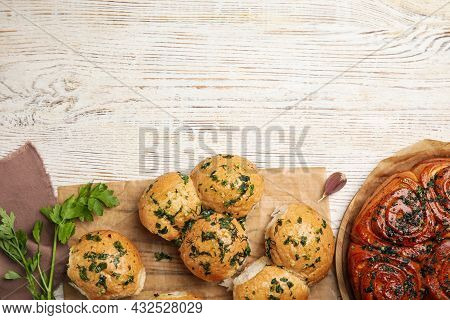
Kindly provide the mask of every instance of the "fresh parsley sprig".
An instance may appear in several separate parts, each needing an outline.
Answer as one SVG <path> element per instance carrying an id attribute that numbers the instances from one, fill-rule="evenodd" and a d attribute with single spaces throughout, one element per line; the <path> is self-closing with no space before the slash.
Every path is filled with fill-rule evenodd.
<path id="1" fill-rule="evenodd" d="M 34 241 L 38 244 L 38 249 L 34 255 L 32 255 L 28 252 L 27 245 L 28 238 L 26 233 L 22 230 L 15 230 L 15 216 L 12 212 L 8 215 L 4 209 L 0 208 L 0 247 L 7 256 L 21 266 L 24 273 L 23 275 L 11 270 L 4 275 L 4 278 L 8 280 L 14 280 L 24 278 L 28 281 L 28 289 L 32 295 L 33 299 L 41 299 L 42 297 L 39 289 L 46 292 L 47 286 L 46 279 L 40 267 L 40 263 L 41 253 L 39 249 L 40 243 L 40 238 L 42 227 L 42 221 L 37 221 L 35 224 L 32 232 Z M 38 268 L 41 281 L 37 280 L 34 274 Z"/>
<path id="2" fill-rule="evenodd" d="M 114 195 L 113 191 L 108 189 L 106 185 L 102 183 L 95 185 L 88 183 L 79 188 L 79 192 L 77 196 L 73 195 L 64 201 L 62 205 L 58 204 L 52 207 L 41 208 L 41 213 L 54 224 L 54 233 L 50 271 L 49 275 L 41 269 L 41 258 L 42 254 L 40 250 L 41 236 L 43 225 L 42 221 L 36 221 L 33 228 L 32 233 L 33 240 L 37 245 L 37 249 L 34 255 L 29 252 L 27 248 L 28 236 L 23 230 L 16 230 L 14 224 L 15 220 L 15 216 L 13 212 L 8 215 L 5 210 L 0 208 L 0 249 L 11 259 L 23 268 L 23 275 L 11 270 L 5 273 L 4 278 L 8 280 L 13 280 L 25 278 L 28 284 L 27 287 L 34 299 L 54 299 L 53 292 L 53 285 L 57 245 L 59 243 L 66 244 L 75 231 L 75 223 L 77 220 L 82 221 L 92 221 L 94 217 L 103 215 L 105 208 L 111 208 L 119 205 L 119 200 Z"/>
<path id="3" fill-rule="evenodd" d="M 95 214 L 102 217 L 105 207 L 110 208 L 117 206 L 119 203 L 118 199 L 114 196 L 113 191 L 108 189 L 106 185 L 102 183 L 98 184 L 95 186 L 91 183 L 81 186 L 77 197 L 73 195 L 64 201 L 62 205 L 57 204 L 53 207 L 41 208 L 41 213 L 56 225 L 57 231 L 56 235 L 58 239 L 62 244 L 66 244 L 69 239 L 75 232 L 75 222 L 78 218 L 81 221 L 92 221 Z"/>

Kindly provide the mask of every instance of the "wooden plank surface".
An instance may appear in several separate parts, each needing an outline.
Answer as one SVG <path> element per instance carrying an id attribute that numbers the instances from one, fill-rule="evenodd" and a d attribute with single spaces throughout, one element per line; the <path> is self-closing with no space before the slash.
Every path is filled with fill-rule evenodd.
<path id="1" fill-rule="evenodd" d="M 348 174 L 349 183 L 343 191 L 331 198 L 331 214 L 335 230 L 348 203 L 375 164 L 399 149 L 425 138 L 448 141 L 450 129 L 450 7 L 445 0 L 345 0 L 336 2 L 331 0 L 202 1 L 90 0 L 0 0 L 0 156 L 4 156 L 27 140 L 33 141 L 42 155 L 55 187 L 96 179 L 101 181 L 139 179 L 156 176 L 170 169 L 189 170 L 194 162 L 213 152 L 232 152 L 247 156 L 261 167 L 298 166 L 326 166 L 329 173 L 339 170 Z M 158 137 L 159 149 L 145 156 L 149 164 L 158 164 L 139 171 L 139 131 L 147 127 L 160 129 Z M 264 127 L 259 138 L 242 139 L 246 126 Z M 165 133 L 162 129 L 170 125 L 173 131 L 184 124 L 194 130 Z M 207 150 L 199 143 L 202 133 L 209 135 Z M 290 126 L 295 128 L 294 139 L 288 139 Z M 173 150 L 179 145 L 183 156 L 177 156 Z M 170 146 L 169 152 L 164 152 L 163 144 Z M 282 130 L 284 139 L 275 131 Z"/>

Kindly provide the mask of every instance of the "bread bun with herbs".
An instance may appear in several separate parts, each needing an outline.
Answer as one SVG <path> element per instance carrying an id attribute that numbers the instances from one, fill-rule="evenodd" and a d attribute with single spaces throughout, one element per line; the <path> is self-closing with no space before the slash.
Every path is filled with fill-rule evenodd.
<path id="1" fill-rule="evenodd" d="M 195 294 L 195 293 L 187 291 L 175 291 L 175 292 L 156 294 L 155 293 L 153 300 L 202 300 L 202 298 Z"/>
<path id="2" fill-rule="evenodd" d="M 302 203 L 294 203 L 274 212 L 272 220 L 267 226 L 265 236 L 266 254 L 277 265 L 282 266 L 295 272 L 301 276 L 309 284 L 315 284 L 326 276 L 332 264 L 334 252 L 334 239 L 332 230 L 328 222 L 318 213 L 313 209 Z"/>
<path id="3" fill-rule="evenodd" d="M 109 230 L 103 230 L 88 233 L 81 237 L 78 243 L 72 246 L 70 249 L 67 274 L 71 281 L 71 284 L 89 299 L 118 299 L 139 294 L 143 288 L 146 276 L 145 269 L 138 251 L 131 241 L 119 233 Z"/>
<path id="4" fill-rule="evenodd" d="M 180 240 L 182 230 L 184 226 L 188 221 L 197 219 L 201 211 L 201 204 L 193 183 L 189 176 L 178 172 L 171 172 L 163 175 L 154 180 L 145 191 L 141 197 L 139 203 L 139 216 L 142 223 L 150 232 L 158 235 L 167 240 Z"/>
<path id="5" fill-rule="evenodd" d="M 194 222 L 187 230 L 182 243 L 179 249 L 181 258 L 186 266 L 193 274 L 199 278 L 209 282 L 220 282 L 233 276 L 243 264 L 251 252 L 248 239 L 242 226 L 238 220 L 228 215 L 213 212 L 212 210 L 207 210 L 202 212 L 202 218 Z"/>
<path id="6" fill-rule="evenodd" d="M 267 257 L 262 257 L 254 262 L 249 266 L 237 277 L 233 280 L 233 298 L 236 300 L 306 300 L 309 295 L 309 288 L 305 282 L 294 273 L 281 267 L 275 266 L 270 266 Z"/>
<path id="7" fill-rule="evenodd" d="M 219 213 L 228 213 L 237 218 L 244 218 L 254 206 L 260 201 L 264 188 L 264 178 L 259 174 L 255 165 L 243 157 L 232 155 L 219 155 L 207 158 L 199 163 L 192 171 L 191 176 L 198 194 L 202 202 L 203 207 L 212 209 Z"/>

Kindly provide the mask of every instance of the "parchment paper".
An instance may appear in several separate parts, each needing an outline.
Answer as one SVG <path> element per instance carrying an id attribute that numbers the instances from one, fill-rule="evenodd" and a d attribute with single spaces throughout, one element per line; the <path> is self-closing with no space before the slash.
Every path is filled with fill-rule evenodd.
<path id="1" fill-rule="evenodd" d="M 349 205 L 342 219 L 338 234 L 337 243 L 336 258 L 335 256 L 338 283 L 340 292 L 343 299 L 352 299 L 353 295 L 347 273 L 347 252 L 349 241 L 351 228 L 354 220 L 361 210 L 366 201 L 373 193 L 377 187 L 393 174 L 410 170 L 417 164 L 428 159 L 440 157 L 450 157 L 450 143 L 431 140 L 423 140 L 398 152 L 392 156 L 380 162 L 367 178 Z"/>
<path id="2" fill-rule="evenodd" d="M 217 284 L 208 283 L 197 278 L 188 271 L 179 257 L 177 248 L 170 243 L 157 236 L 151 234 L 140 224 L 137 205 L 142 192 L 149 185 L 150 180 L 115 182 L 107 184 L 120 199 L 120 206 L 106 211 L 104 216 L 98 217 L 91 223 L 78 223 L 76 233 L 72 238 L 69 245 L 73 244 L 84 234 L 90 231 L 102 229 L 110 229 L 122 233 L 135 243 L 141 253 L 146 270 L 147 276 L 143 292 L 135 298 L 140 299 L 152 298 L 155 293 L 189 290 L 207 299 L 232 299 L 232 293 Z M 318 204 L 317 200 L 321 196 L 325 178 L 325 168 L 298 168 L 296 169 L 266 169 L 260 171 L 265 177 L 265 192 L 260 204 L 249 214 L 246 224 L 247 232 L 252 250 L 252 254 L 247 263 L 264 255 L 264 230 L 274 209 L 281 205 L 297 201 L 301 201 L 311 206 L 323 215 L 326 220 L 330 220 L 329 208 L 327 200 Z M 311 289 L 310 299 L 339 299 L 335 272 L 332 269 L 327 277 Z M 58 201 L 61 202 L 78 191 L 78 186 L 68 186 L 58 188 Z M 65 299 L 84 299 L 77 291 L 67 284 L 67 279 L 64 289 Z M 157 262 L 154 257 L 154 253 L 161 251 L 166 253 L 173 257 L 171 261 L 164 260 Z"/>

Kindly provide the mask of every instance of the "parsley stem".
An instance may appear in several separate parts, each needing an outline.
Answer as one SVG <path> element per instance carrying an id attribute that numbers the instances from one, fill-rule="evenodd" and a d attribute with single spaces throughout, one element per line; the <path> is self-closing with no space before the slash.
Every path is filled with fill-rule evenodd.
<path id="1" fill-rule="evenodd" d="M 33 279 L 38 284 L 40 288 L 44 290 L 43 288 L 33 274 L 31 274 L 31 276 L 32 278 L 29 277 L 30 273 L 28 270 L 28 263 L 24 264 L 23 262 L 19 260 L 15 257 L 9 254 L 8 255 L 11 259 L 15 261 L 24 269 L 26 276 L 27 279 L 30 284 L 30 289 L 34 288 L 33 290 L 37 290 L 35 288 L 36 288 L 31 282 L 33 282 Z M 17 246 L 15 242 L 12 242 L 13 247 L 15 248 L 20 255 L 24 262 L 26 262 L 24 259 L 26 258 L 21 254 L 20 250 Z"/>
<path id="2" fill-rule="evenodd" d="M 24 269 L 27 281 L 29 284 L 28 289 L 31 293 L 34 299 L 37 299 L 38 297 L 37 293 L 36 288 L 33 284 L 33 279 L 30 278 L 28 270 L 26 266 L 27 265 L 24 265 L 22 261 L 18 260 L 17 258 L 10 254 L 6 252 L 5 253 L 14 261 L 15 261 Z M 11 242 L 13 243 L 11 243 L 16 250 L 20 253 L 14 241 Z"/>
<path id="3" fill-rule="evenodd" d="M 29 267 L 29 264 L 27 260 L 23 254 L 18 241 L 16 233 L 13 229 L 12 232 L 14 236 L 12 243 L 13 247 L 17 250 L 22 261 L 22 265 L 25 271 L 27 280 L 29 285 L 28 288 L 34 298 L 38 297 L 38 291 L 37 293 L 36 282 L 42 290 L 42 287 L 36 279 L 32 273 L 32 272 Z"/>
<path id="4" fill-rule="evenodd" d="M 46 283 L 44 275 L 42 270 L 40 266 L 38 264 L 38 272 L 39 272 L 42 284 L 44 287 L 45 291 L 47 291 L 47 293 L 49 289 Z"/>
<path id="5" fill-rule="evenodd" d="M 38 243 L 37 253 L 38 255 L 38 259 L 37 266 L 38 270 L 41 280 L 42 284 L 44 287 L 46 292 L 48 292 L 48 288 L 45 277 L 40 265 L 41 261 L 40 244 Z"/>
<path id="6" fill-rule="evenodd" d="M 51 266 L 49 280 L 47 296 L 48 299 L 51 300 L 53 299 L 53 282 L 55 267 L 56 254 L 57 242 L 57 238 L 59 230 L 59 226 L 57 225 L 56 224 L 55 229 L 53 242 L 52 253 Z"/>

